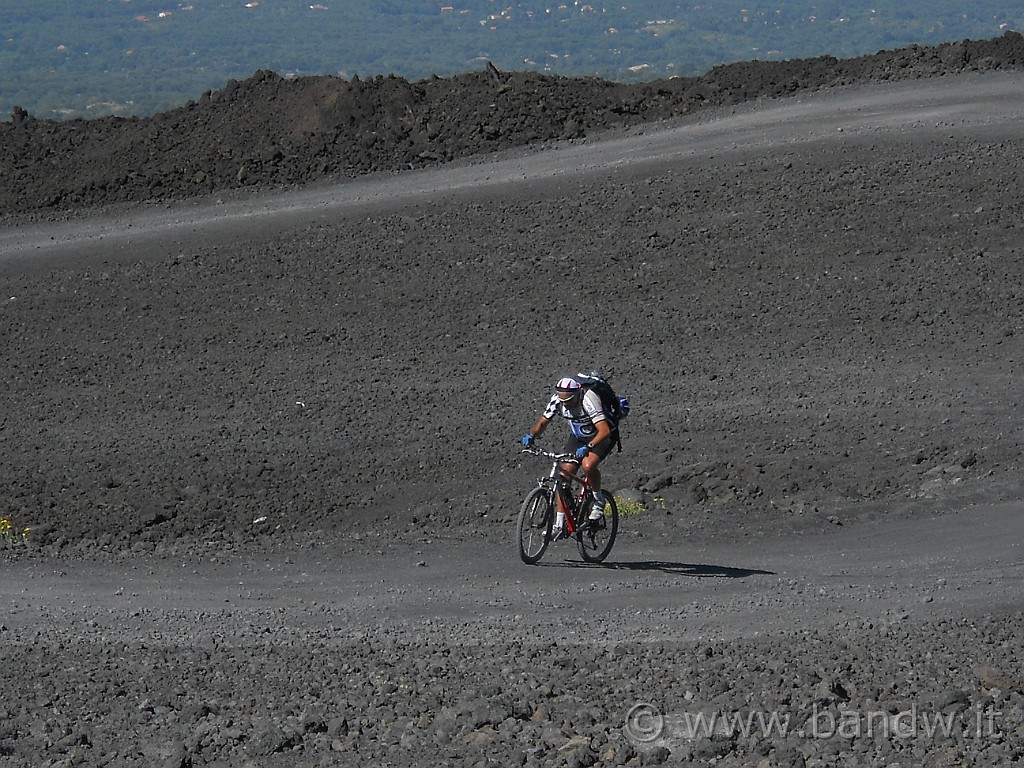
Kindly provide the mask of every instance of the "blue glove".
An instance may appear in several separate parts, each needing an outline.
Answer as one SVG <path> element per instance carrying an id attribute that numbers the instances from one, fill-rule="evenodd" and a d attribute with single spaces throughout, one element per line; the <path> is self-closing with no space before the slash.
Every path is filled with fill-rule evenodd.
<path id="1" fill-rule="evenodd" d="M 591 450 L 590 446 L 584 445 L 577 449 L 575 453 L 576 458 L 582 460 Z"/>
<path id="2" fill-rule="evenodd" d="M 521 442 L 523 446 L 530 446 L 533 444 L 534 438 L 532 434 L 527 434 L 522 437 Z"/>

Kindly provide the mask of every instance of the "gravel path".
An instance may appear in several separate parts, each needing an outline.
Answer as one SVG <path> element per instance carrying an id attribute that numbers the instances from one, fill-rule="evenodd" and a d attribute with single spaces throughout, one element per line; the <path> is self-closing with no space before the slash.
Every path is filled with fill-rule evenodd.
<path id="1" fill-rule="evenodd" d="M 449 764 L 608 765 L 694 762 L 733 765 L 891 764 L 1004 765 L 1019 758 L 1024 712 L 1019 639 L 1024 623 L 1019 596 L 1024 565 L 1018 533 L 1022 506 L 1013 503 L 885 526 L 842 527 L 821 536 L 717 545 L 674 541 L 670 526 L 629 519 L 608 566 L 583 566 L 568 544 L 554 545 L 540 568 L 523 567 L 502 535 L 405 541 L 358 535 L 331 548 L 119 559 L 109 563 L 26 560 L 6 569 L 3 688 L 23 692 L 4 701 L 3 745 L 10 765 L 69 764 L 181 765 L 204 764 L 357 765 L 377 761 L 400 765 Z"/>

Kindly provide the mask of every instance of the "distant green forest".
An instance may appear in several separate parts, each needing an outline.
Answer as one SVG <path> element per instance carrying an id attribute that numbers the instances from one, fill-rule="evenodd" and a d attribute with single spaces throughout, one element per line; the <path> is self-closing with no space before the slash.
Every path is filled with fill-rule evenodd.
<path id="1" fill-rule="evenodd" d="M 537 71 L 566 76 L 595 76 L 624 83 L 702 74 L 717 65 L 754 59 L 778 60 L 830 55 L 846 58 L 909 45 L 992 38 L 1008 30 L 1024 30 L 1024 3 L 1019 0 L 873 0 L 866 2 L 835 0 L 692 0 L 682 3 L 647 0 L 523 0 L 231 0 L 0 0 L 0 119 L 8 119 L 15 104 L 38 118 L 94 117 L 110 114 L 143 116 L 176 107 L 263 68 L 287 75 L 333 74 L 348 78 L 393 74 L 412 80 L 477 71 L 489 61 L 504 71 Z"/>

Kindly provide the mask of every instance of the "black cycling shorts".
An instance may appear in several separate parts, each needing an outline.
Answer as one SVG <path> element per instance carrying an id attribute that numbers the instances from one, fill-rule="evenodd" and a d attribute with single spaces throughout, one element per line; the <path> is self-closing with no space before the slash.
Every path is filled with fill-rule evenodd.
<path id="1" fill-rule="evenodd" d="M 592 449 L 591 453 L 596 453 L 601 460 L 605 459 L 615 443 L 615 432 L 613 431 L 609 437 Z M 590 441 L 581 439 L 570 433 L 569 437 L 563 449 L 563 453 L 575 453 L 577 449 L 587 444 Z"/>

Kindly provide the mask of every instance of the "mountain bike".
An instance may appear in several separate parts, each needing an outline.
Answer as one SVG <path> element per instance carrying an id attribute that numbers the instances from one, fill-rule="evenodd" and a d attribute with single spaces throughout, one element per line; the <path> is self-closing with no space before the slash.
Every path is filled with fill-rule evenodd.
<path id="1" fill-rule="evenodd" d="M 566 463 L 579 464 L 574 454 L 558 454 L 531 446 L 520 451 L 550 459 L 552 464 L 549 474 L 539 479 L 537 487 L 531 490 L 522 503 L 517 522 L 517 550 L 524 563 L 535 564 L 540 560 L 552 540 L 552 529 L 558 512 L 557 497 L 561 497 L 565 505 L 565 537 L 574 537 L 581 557 L 587 562 L 600 563 L 609 555 L 616 537 L 618 524 L 618 512 L 615 500 L 608 492 L 603 494 L 606 503 L 603 514 L 595 520 L 590 520 L 589 515 L 593 502 L 592 487 L 588 479 L 563 470 L 561 465 Z"/>

